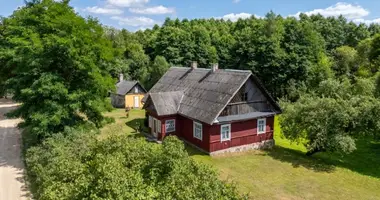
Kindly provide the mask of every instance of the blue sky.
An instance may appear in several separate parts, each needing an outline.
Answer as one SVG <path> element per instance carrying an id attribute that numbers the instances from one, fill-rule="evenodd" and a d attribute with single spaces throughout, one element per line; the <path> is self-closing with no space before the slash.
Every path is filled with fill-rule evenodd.
<path id="1" fill-rule="evenodd" d="M 357 23 L 361 22 L 366 23 L 380 23 L 380 0 L 345 1 L 323 0 L 249 0 L 71 0 L 71 5 L 75 8 L 77 12 L 84 16 L 92 15 L 98 18 L 103 24 L 113 26 L 117 28 L 124 28 L 133 31 L 152 27 L 155 24 L 161 24 L 166 17 L 183 19 L 184 18 L 192 19 L 195 18 L 212 18 L 210 17 L 229 19 L 234 21 L 240 18 L 246 18 L 252 15 L 260 17 L 264 16 L 268 11 L 273 10 L 274 12 L 283 16 L 296 15 L 300 12 L 308 14 L 320 13 L 325 16 L 337 16 L 341 14 L 353 21 Z M 0 15 L 7 16 L 11 14 L 18 7 L 23 5 L 23 0 L 0 0 Z"/>

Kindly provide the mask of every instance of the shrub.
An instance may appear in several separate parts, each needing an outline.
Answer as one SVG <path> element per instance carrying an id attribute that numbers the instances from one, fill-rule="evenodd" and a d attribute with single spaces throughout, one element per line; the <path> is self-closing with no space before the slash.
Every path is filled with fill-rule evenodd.
<path id="1" fill-rule="evenodd" d="M 98 142 L 94 134 L 89 134 L 84 130 L 65 130 L 70 133 L 66 137 L 62 134 L 58 134 L 44 141 L 42 145 L 30 148 L 26 155 L 26 162 L 29 176 L 33 186 L 32 190 L 35 195 L 36 199 L 156 199 L 241 199 L 234 186 L 218 179 L 217 173 L 205 165 L 196 162 L 190 158 L 185 150 L 183 143 L 174 137 L 168 137 L 161 146 L 147 142 L 143 139 L 124 136 L 116 136 Z"/>

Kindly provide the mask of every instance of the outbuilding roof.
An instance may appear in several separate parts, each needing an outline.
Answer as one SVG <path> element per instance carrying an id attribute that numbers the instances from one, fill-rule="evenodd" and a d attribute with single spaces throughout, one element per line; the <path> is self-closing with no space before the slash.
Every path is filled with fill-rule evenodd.
<path id="1" fill-rule="evenodd" d="M 116 85 L 117 89 L 117 92 L 116 93 L 120 95 L 125 95 L 130 92 L 133 87 L 137 85 L 139 85 L 146 93 L 146 90 L 136 81 L 130 81 L 124 80 L 120 82 L 119 81 Z"/>
<path id="2" fill-rule="evenodd" d="M 208 69 L 199 68 L 195 69 L 182 67 L 171 67 L 157 83 L 153 86 L 148 95 L 151 97 L 158 114 L 163 113 L 162 115 L 179 113 L 178 114 L 209 124 L 212 124 L 235 95 L 248 79 L 251 78 L 257 83 L 269 100 L 273 103 L 275 108 L 280 112 L 280 108 L 274 100 L 270 96 L 257 78 L 252 75 L 251 71 L 245 70 L 224 70 L 220 69 L 215 71 Z M 177 108 L 178 99 L 181 99 L 178 107 Z M 172 106 L 168 105 L 171 102 L 175 102 Z M 176 113 L 173 111 L 177 107 Z"/>

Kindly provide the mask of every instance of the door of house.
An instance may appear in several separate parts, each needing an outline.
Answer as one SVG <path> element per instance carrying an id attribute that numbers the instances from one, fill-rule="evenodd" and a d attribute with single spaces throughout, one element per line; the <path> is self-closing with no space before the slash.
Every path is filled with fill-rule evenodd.
<path id="1" fill-rule="evenodd" d="M 135 108 L 139 108 L 140 107 L 139 104 L 139 97 L 138 96 L 134 96 L 134 106 Z"/>

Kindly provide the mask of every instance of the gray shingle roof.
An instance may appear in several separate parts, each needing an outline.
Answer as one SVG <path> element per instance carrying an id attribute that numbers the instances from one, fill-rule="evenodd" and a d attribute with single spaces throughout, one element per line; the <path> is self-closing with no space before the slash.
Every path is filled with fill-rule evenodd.
<path id="1" fill-rule="evenodd" d="M 139 84 L 141 88 L 145 91 L 145 89 L 136 81 L 129 81 L 123 80 L 125 81 L 118 82 L 116 85 L 117 89 L 116 93 L 120 95 L 125 95 L 137 84 Z"/>
<path id="2" fill-rule="evenodd" d="M 232 98 L 252 74 L 250 71 L 240 70 L 218 70 L 213 72 L 209 69 L 195 69 L 179 67 L 171 67 L 165 74 L 154 86 L 149 92 L 150 94 L 155 93 L 162 92 L 183 91 L 183 97 L 177 113 L 188 117 L 194 119 L 204 122 L 208 124 L 212 124 L 216 118 Z M 162 110 L 161 108 L 157 108 L 156 102 L 154 102 L 156 109 Z"/>
<path id="3" fill-rule="evenodd" d="M 152 100 L 156 109 L 158 115 L 161 116 L 177 114 L 182 99 L 184 95 L 185 94 L 181 91 L 176 91 L 172 92 L 166 92 L 150 93 L 150 97 Z"/>

